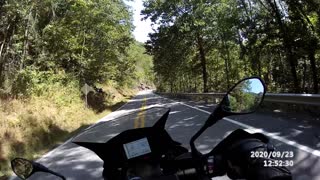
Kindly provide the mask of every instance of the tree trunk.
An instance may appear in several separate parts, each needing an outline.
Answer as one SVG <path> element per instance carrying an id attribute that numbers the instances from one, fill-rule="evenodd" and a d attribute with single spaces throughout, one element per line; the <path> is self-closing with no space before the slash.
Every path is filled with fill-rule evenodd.
<path id="1" fill-rule="evenodd" d="M 4 66 L 2 62 L 0 62 L 0 88 L 4 87 L 3 86 L 4 81 L 3 78 L 3 73 L 4 69 L 3 66 Z"/>
<path id="2" fill-rule="evenodd" d="M 273 75 L 272 69 L 273 71 L 272 66 L 272 60 L 271 60 L 268 62 L 266 76 L 265 74 L 264 80 L 267 86 L 268 85 L 272 82 L 272 73 Z M 270 56 L 269 59 L 271 59 Z"/>
<path id="3" fill-rule="evenodd" d="M 200 57 L 200 59 L 202 70 L 203 87 L 203 91 L 204 93 L 208 92 L 207 81 L 207 75 L 206 64 L 206 60 L 205 53 L 203 45 L 203 41 L 202 36 L 201 38 L 199 34 L 197 37 L 199 51 Z"/>
<path id="4" fill-rule="evenodd" d="M 309 51 L 309 57 L 311 66 L 312 74 L 313 86 L 313 90 L 315 94 L 319 93 L 318 80 L 316 63 L 315 54 L 315 50 L 313 49 Z"/>
<path id="5" fill-rule="evenodd" d="M 262 71 L 261 64 L 260 57 L 257 59 L 258 63 L 258 74 L 260 78 L 262 75 Z"/>
<path id="6" fill-rule="evenodd" d="M 3 85 L 4 78 L 2 77 L 4 77 L 3 73 L 4 69 L 4 63 L 2 61 L 2 55 L 5 44 L 5 39 L 6 41 L 5 37 L 2 44 L 1 43 L 0 52 L 0 89 Z"/>
<path id="7" fill-rule="evenodd" d="M 183 88 L 182 87 L 182 78 L 179 78 L 179 87 L 178 92 L 181 92 Z"/>
<path id="8" fill-rule="evenodd" d="M 3 51 L 6 41 L 6 35 L 1 45 L 0 50 L 0 63 L 2 60 L 2 55 Z"/>
<path id="9" fill-rule="evenodd" d="M 230 82 L 229 73 L 229 69 L 228 60 L 225 58 L 224 57 L 225 63 L 225 70 L 226 74 L 227 88 L 228 90 L 230 87 Z"/>
<path id="10" fill-rule="evenodd" d="M 197 92 L 197 81 L 195 79 L 194 84 L 194 92 Z"/>
<path id="11" fill-rule="evenodd" d="M 294 92 L 297 93 L 299 93 L 301 91 L 299 85 L 299 81 L 297 75 L 295 61 L 294 55 L 292 53 L 291 47 L 289 51 L 288 49 L 289 56 L 288 61 L 289 59 L 291 73 L 293 77 Z"/>
<path id="12" fill-rule="evenodd" d="M 307 69 L 307 64 L 306 59 L 304 59 L 303 70 L 303 75 L 302 84 L 302 88 L 303 92 L 308 93 L 308 88 L 306 88 L 306 84 L 307 74 L 306 75 Z"/>
<path id="13" fill-rule="evenodd" d="M 14 33 L 14 28 L 10 34 L 11 24 L 9 24 L 6 29 L 6 32 L 5 32 L 3 41 L 0 48 L 0 87 L 3 87 L 3 85 L 5 78 L 5 61 L 4 57 L 5 57 L 8 50 L 5 50 L 5 47 L 8 46 L 11 41 L 12 37 Z M 5 41 L 9 40 L 8 41 L 8 42 Z M 8 37 L 9 35 L 9 39 Z"/>
<path id="14" fill-rule="evenodd" d="M 24 37 L 23 50 L 23 54 L 20 65 L 20 70 L 22 70 L 24 66 L 25 58 L 26 60 L 27 50 L 28 44 L 29 28 L 28 26 L 29 22 L 29 18 L 27 22 L 27 24 L 26 22 Z"/>
<path id="15" fill-rule="evenodd" d="M 188 73 L 187 78 L 188 78 L 187 83 L 187 91 L 190 92 L 191 92 L 192 87 L 191 84 L 190 76 Z"/>
<path id="16" fill-rule="evenodd" d="M 3 41 L 0 48 L 0 61 L 1 63 L 2 59 L 3 50 L 5 46 L 8 33 L 8 32 L 10 28 L 10 23 L 6 29 L 8 31 L 5 32 Z"/>
<path id="17" fill-rule="evenodd" d="M 226 58 L 223 54 L 223 58 L 225 61 L 225 69 L 227 84 L 227 89 L 231 88 L 230 87 L 230 79 L 229 75 L 230 67 L 229 61 L 230 63 L 230 57 L 228 48 L 225 41 L 223 40 L 225 40 L 225 36 L 223 35 L 222 39 L 225 51 L 225 52 L 227 55 L 227 56 Z"/>
<path id="18" fill-rule="evenodd" d="M 275 1 L 272 4 L 271 0 L 267 0 L 268 3 L 272 9 L 276 16 L 276 19 L 279 26 L 279 29 L 281 33 L 283 41 L 283 43 L 287 57 L 287 61 L 289 62 L 290 67 L 290 71 L 292 75 L 293 81 L 294 92 L 297 93 L 301 92 L 300 91 L 299 81 L 297 76 L 296 67 L 296 58 L 294 54 L 293 55 L 292 46 L 293 42 L 289 36 L 288 38 L 287 28 L 285 24 L 283 24 L 281 16 L 279 10 Z"/>

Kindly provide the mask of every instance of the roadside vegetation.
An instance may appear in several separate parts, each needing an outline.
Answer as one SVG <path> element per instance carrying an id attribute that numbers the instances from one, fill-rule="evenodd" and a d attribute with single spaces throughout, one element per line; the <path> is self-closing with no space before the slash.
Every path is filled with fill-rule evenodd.
<path id="1" fill-rule="evenodd" d="M 89 108 L 86 108 L 80 92 L 73 87 L 66 87 L 58 86 L 54 87 L 49 85 L 52 89 L 46 93 L 39 96 L 32 96 L 28 98 L 24 98 L 0 99 L 0 115 L 1 119 L 0 124 L 0 165 L 1 169 L 0 177 L 11 173 L 11 169 L 8 162 L 15 157 L 23 157 L 29 159 L 36 159 L 60 143 L 65 141 L 77 132 L 87 127 L 117 108 L 124 104 L 129 97 L 135 94 L 136 90 L 121 88 L 121 91 L 110 86 L 105 87 L 106 91 L 112 92 L 112 96 L 104 99 L 98 99 L 107 104 L 101 109 L 101 103 L 98 110 L 95 105 L 100 102 L 93 97 L 99 93 L 89 93 Z M 90 107 L 92 104 L 94 108 Z"/>
<path id="2" fill-rule="evenodd" d="M 137 92 L 138 87 L 141 83 L 151 86 L 153 81 L 152 58 L 146 54 L 143 44 L 135 41 L 132 34 L 133 29 L 131 9 L 121 0 L 102 0 L 98 1 L 90 0 L 36 0 L 32 1 L 20 0 L 11 1 L 7 0 L 0 0 L 0 178 L 10 174 L 9 161 L 16 156 L 35 159 L 75 133 L 93 123 L 108 113 L 122 105 L 125 101 Z M 85 106 L 84 96 L 80 89 L 86 83 L 93 87 L 102 88 L 88 94 L 88 107 Z"/>

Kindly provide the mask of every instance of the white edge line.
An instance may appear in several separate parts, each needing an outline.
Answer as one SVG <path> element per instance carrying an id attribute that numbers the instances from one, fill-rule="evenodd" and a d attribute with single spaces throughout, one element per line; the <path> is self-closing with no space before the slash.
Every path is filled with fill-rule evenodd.
<path id="1" fill-rule="evenodd" d="M 318 150 L 316 150 L 304 145 L 302 145 L 294 141 L 292 141 L 283 137 L 278 136 L 272 133 L 270 133 L 261 129 L 258 129 L 254 127 L 234 120 L 229 118 L 223 118 L 227 121 L 231 123 L 236 124 L 245 128 L 252 130 L 253 132 L 257 132 L 262 133 L 271 138 L 277 140 L 290 146 L 296 147 L 297 148 L 301 150 L 314 155 L 320 157 L 320 151 Z M 207 114 L 211 114 L 212 113 L 189 105 L 182 102 L 178 102 L 179 103 L 190 108 L 192 108 L 205 113 Z M 172 101 L 177 102 L 171 99 L 166 98 L 156 94 L 154 94 L 168 100 Z"/>

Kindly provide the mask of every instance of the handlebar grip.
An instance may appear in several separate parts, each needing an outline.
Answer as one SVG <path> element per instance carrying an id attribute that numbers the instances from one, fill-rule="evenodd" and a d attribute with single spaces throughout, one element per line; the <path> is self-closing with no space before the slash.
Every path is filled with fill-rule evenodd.
<path id="1" fill-rule="evenodd" d="M 197 158 L 193 158 L 191 153 L 186 153 L 176 158 L 174 163 L 178 169 L 178 172 L 175 174 L 178 175 L 179 179 L 184 180 L 193 180 L 200 179 L 202 180 L 207 179 L 209 180 L 210 179 L 207 173 L 208 173 L 208 160 L 205 156 Z"/>
<path id="2" fill-rule="evenodd" d="M 195 160 L 190 156 L 183 156 L 185 157 L 180 157 L 175 160 L 175 163 L 179 169 L 189 169 L 196 168 L 198 164 L 196 160 Z"/>
<path id="3" fill-rule="evenodd" d="M 168 175 L 169 174 L 176 174 L 179 178 L 180 179 L 185 180 L 198 179 L 197 177 L 197 173 L 196 168 L 199 167 L 199 162 L 198 162 L 193 158 L 192 157 L 191 153 L 185 153 L 177 157 L 173 160 L 166 160 L 161 163 L 161 165 L 163 168 L 163 173 Z"/>

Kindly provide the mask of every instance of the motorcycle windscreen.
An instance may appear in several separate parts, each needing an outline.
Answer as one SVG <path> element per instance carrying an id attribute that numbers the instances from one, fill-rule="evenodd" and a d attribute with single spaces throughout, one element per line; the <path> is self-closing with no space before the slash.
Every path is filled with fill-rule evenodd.
<path id="1" fill-rule="evenodd" d="M 152 127 L 164 129 L 165 124 L 170 110 L 169 108 L 158 107 L 154 107 L 148 109 L 131 112 L 124 115 L 108 121 L 100 122 L 91 127 L 88 128 L 78 135 L 71 140 L 76 143 L 76 142 L 101 143 L 105 143 L 122 132 L 127 130 L 148 127 Z"/>

